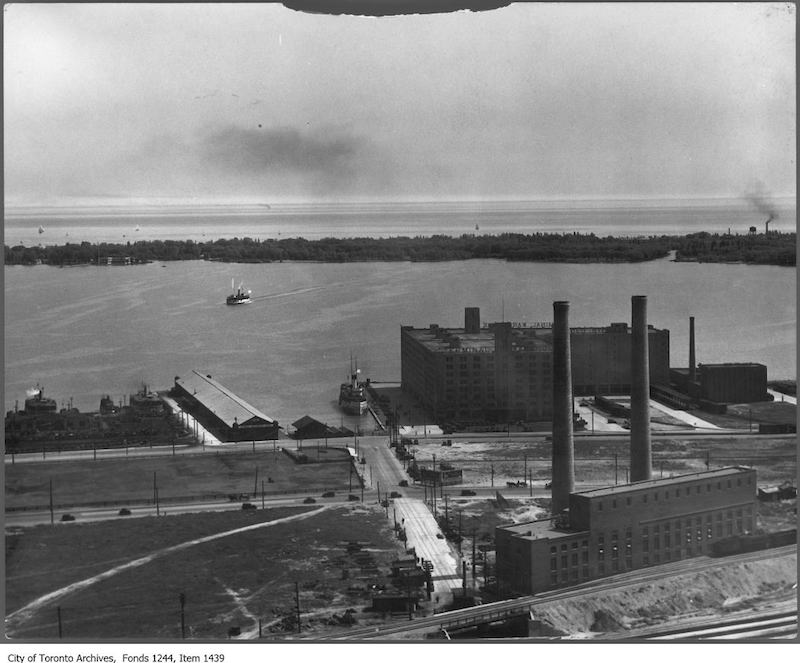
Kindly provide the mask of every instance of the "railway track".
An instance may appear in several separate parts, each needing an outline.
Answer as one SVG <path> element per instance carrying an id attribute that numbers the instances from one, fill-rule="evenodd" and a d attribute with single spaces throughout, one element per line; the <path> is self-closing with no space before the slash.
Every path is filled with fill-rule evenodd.
<path id="1" fill-rule="evenodd" d="M 399 636 L 418 635 L 433 632 L 449 631 L 526 615 L 537 608 L 552 602 L 601 594 L 647 583 L 652 583 L 686 573 L 697 573 L 728 564 L 755 561 L 775 557 L 796 554 L 796 545 L 758 551 L 722 558 L 694 558 L 656 567 L 652 567 L 588 582 L 574 587 L 546 592 L 537 595 L 505 600 L 468 608 L 446 612 L 380 627 L 368 627 L 350 630 L 345 634 L 335 634 L 316 638 L 322 640 L 392 639 Z M 776 625 L 770 628 L 789 629 L 788 625 Z M 676 639 L 695 636 L 676 634 Z M 668 638 L 672 634 L 660 632 Z M 757 637 L 753 635 L 743 635 L 739 637 Z M 795 615 L 794 629 L 797 620 Z"/>
<path id="2" fill-rule="evenodd" d="M 798 617 L 797 610 L 755 615 L 745 618 L 740 618 L 720 623 L 701 625 L 697 625 L 657 632 L 643 638 L 649 640 L 664 641 L 690 639 L 695 640 L 729 640 L 763 638 L 788 638 L 797 636 Z"/>

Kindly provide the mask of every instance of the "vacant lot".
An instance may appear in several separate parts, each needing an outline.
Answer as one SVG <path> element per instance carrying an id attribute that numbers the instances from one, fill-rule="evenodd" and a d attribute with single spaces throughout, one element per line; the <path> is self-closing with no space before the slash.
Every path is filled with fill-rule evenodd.
<path id="1" fill-rule="evenodd" d="M 797 456 L 796 438 L 792 436 L 777 437 L 766 435 L 749 438 L 718 436 L 692 439 L 658 435 L 652 437 L 654 478 L 705 471 L 707 461 L 710 469 L 733 465 L 748 465 L 757 469 L 759 485 L 769 485 L 796 478 Z M 551 479 L 552 442 L 540 439 L 524 440 L 501 437 L 490 441 L 473 442 L 462 438 L 452 438 L 452 446 L 440 446 L 440 442 L 424 441 L 414 448 L 417 461 L 429 467 L 435 454 L 437 463 L 447 462 L 462 470 L 465 484 L 505 487 L 507 481 L 521 481 L 530 473 L 535 484 Z M 630 443 L 628 437 L 610 437 L 581 435 L 575 437 L 575 476 L 578 490 L 584 485 L 604 485 L 627 482 Z"/>
<path id="2" fill-rule="evenodd" d="M 56 639 L 58 635 L 57 606 L 61 611 L 64 639 L 180 639 L 180 593 L 185 595 L 186 637 L 224 639 L 231 628 L 239 628 L 244 636 L 258 634 L 259 619 L 265 639 L 298 632 L 294 615 L 297 581 L 303 633 L 332 626 L 352 607 L 357 624 L 369 619 L 382 622 L 381 617 L 362 611 L 368 605 L 371 585 L 388 584 L 389 562 L 403 551 L 383 510 L 356 505 L 325 508 L 319 513 L 316 507 L 270 509 L 261 511 L 184 515 L 53 527 L 40 526 L 6 534 L 7 609 L 10 614 L 46 593 L 155 553 L 154 559 L 67 594 L 54 601 L 9 620 L 10 637 Z M 311 517 L 248 530 L 159 555 L 166 548 L 213 534 L 310 512 Z M 347 541 L 359 541 L 363 549 L 347 551 Z"/>
<path id="3" fill-rule="evenodd" d="M 54 504 L 58 507 L 94 503 L 126 504 L 145 503 L 153 500 L 155 483 L 161 503 L 181 499 L 260 493 L 262 486 L 267 494 L 298 490 L 316 491 L 341 489 L 348 486 L 350 464 L 346 452 L 341 449 L 320 449 L 319 454 L 320 462 L 316 463 L 317 451 L 309 452 L 309 463 L 297 464 L 280 451 L 242 452 L 215 452 L 171 457 L 41 462 L 10 465 L 5 466 L 5 490 L 6 508 L 25 507 L 48 508 L 51 480 Z"/>

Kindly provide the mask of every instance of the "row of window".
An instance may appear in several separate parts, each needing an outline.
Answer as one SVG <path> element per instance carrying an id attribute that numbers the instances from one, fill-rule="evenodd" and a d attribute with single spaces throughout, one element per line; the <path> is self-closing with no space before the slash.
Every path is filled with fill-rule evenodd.
<path id="1" fill-rule="evenodd" d="M 640 499 L 642 503 L 647 503 L 651 497 L 654 502 L 658 502 L 661 495 L 664 500 L 669 500 L 672 494 L 676 500 L 682 496 L 700 495 L 710 493 L 714 490 L 714 482 L 707 482 L 704 484 L 694 484 L 694 491 L 692 486 L 687 486 L 680 488 L 661 490 L 655 490 L 641 494 Z M 724 481 L 720 480 L 716 482 L 716 490 L 723 490 L 723 487 L 730 489 L 733 487 L 734 480 L 730 478 Z M 744 485 L 752 485 L 752 475 L 748 474 L 745 478 L 740 476 L 735 479 L 736 486 L 740 487 Z M 623 505 L 622 496 L 611 498 L 608 503 L 613 510 Z M 596 511 L 604 511 L 606 501 L 598 499 L 596 502 Z M 624 497 L 624 506 L 631 506 L 635 496 L 629 495 Z"/>
<path id="2" fill-rule="evenodd" d="M 667 559 L 671 559 L 672 549 L 677 554 L 676 559 L 680 559 L 680 551 L 683 550 L 701 552 L 705 541 L 716 538 L 753 531 L 752 505 L 745 508 L 716 513 L 716 517 L 712 521 L 712 514 L 706 514 L 705 519 L 701 517 L 690 518 L 684 522 L 677 520 L 673 522 L 668 522 L 652 526 L 652 537 L 648 526 L 642 527 L 640 543 L 643 555 L 643 564 L 648 566 L 650 551 L 659 556 L 662 545 Z M 589 540 L 580 540 L 550 546 L 550 565 L 551 571 L 588 563 L 589 559 Z M 622 549 L 628 567 L 632 557 L 632 529 L 627 527 L 624 533 L 624 542 L 621 548 L 618 532 L 611 532 L 609 549 L 612 563 L 619 559 Z M 596 552 L 598 565 L 606 561 L 606 548 L 605 533 L 597 536 Z"/>

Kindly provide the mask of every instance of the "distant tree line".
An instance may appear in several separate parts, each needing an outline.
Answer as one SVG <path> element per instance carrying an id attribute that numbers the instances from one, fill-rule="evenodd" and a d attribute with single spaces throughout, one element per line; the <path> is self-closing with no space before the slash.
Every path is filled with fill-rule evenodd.
<path id="1" fill-rule="evenodd" d="M 5 246 L 5 264 L 10 265 L 50 264 L 54 265 L 103 264 L 109 258 L 130 258 L 131 262 L 190 260 L 200 259 L 225 262 L 268 262 L 291 261 L 342 262 L 375 261 L 442 261 L 476 259 L 499 259 L 512 261 L 561 262 L 591 263 L 596 262 L 641 262 L 665 257 L 674 250 L 678 261 L 743 262 L 758 264 L 795 265 L 795 233 L 746 236 L 699 233 L 686 236 L 614 237 L 599 237 L 594 234 L 564 233 L 507 234 L 481 235 L 373 238 L 327 238 L 316 240 L 297 238 L 260 240 L 249 238 L 222 239 L 205 242 L 166 240 L 137 241 L 118 244 L 81 242 L 55 246 Z"/>

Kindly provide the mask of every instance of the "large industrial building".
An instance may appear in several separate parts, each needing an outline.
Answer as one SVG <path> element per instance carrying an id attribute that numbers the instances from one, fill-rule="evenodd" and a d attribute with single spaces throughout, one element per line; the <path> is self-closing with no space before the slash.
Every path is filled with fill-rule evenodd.
<path id="1" fill-rule="evenodd" d="M 497 322 L 482 326 L 479 308 L 466 308 L 464 328 L 445 328 L 435 324 L 420 329 L 409 326 L 401 327 L 401 377 L 403 390 L 417 398 L 437 421 L 524 421 L 549 420 L 553 415 L 552 386 L 553 325 L 545 323 L 527 325 L 509 322 Z M 628 394 L 631 388 L 631 328 L 625 323 L 614 323 L 607 327 L 575 327 L 570 329 L 573 360 L 572 381 L 575 395 L 612 394 Z M 669 383 L 669 331 L 649 327 L 647 333 L 650 361 L 650 382 Z"/>
<path id="2" fill-rule="evenodd" d="M 756 513 L 756 471 L 750 468 L 730 467 L 674 477 L 644 481 L 569 494 L 569 511 L 547 519 L 497 528 L 495 536 L 498 583 L 503 594 L 529 594 L 627 571 L 707 554 L 713 542 L 732 536 L 753 531 Z"/>
<path id="3" fill-rule="evenodd" d="M 648 350 L 647 298 L 643 296 L 632 297 L 631 342 L 629 348 L 631 395 L 630 457 L 631 483 L 584 491 L 575 491 L 574 446 L 572 424 L 571 346 L 575 335 L 568 330 L 568 302 L 554 302 L 552 478 L 551 518 L 496 528 L 495 541 L 499 590 L 505 594 L 528 594 L 618 573 L 706 554 L 714 541 L 753 531 L 756 513 L 756 470 L 736 466 L 653 480 L 648 398 L 652 371 Z"/>
<path id="4" fill-rule="evenodd" d="M 192 375 L 185 378 L 176 377 L 172 394 L 190 414 L 196 418 L 203 426 L 222 442 L 230 442 L 278 439 L 279 431 L 278 422 L 258 410 L 212 378 L 197 371 L 192 371 Z"/>

